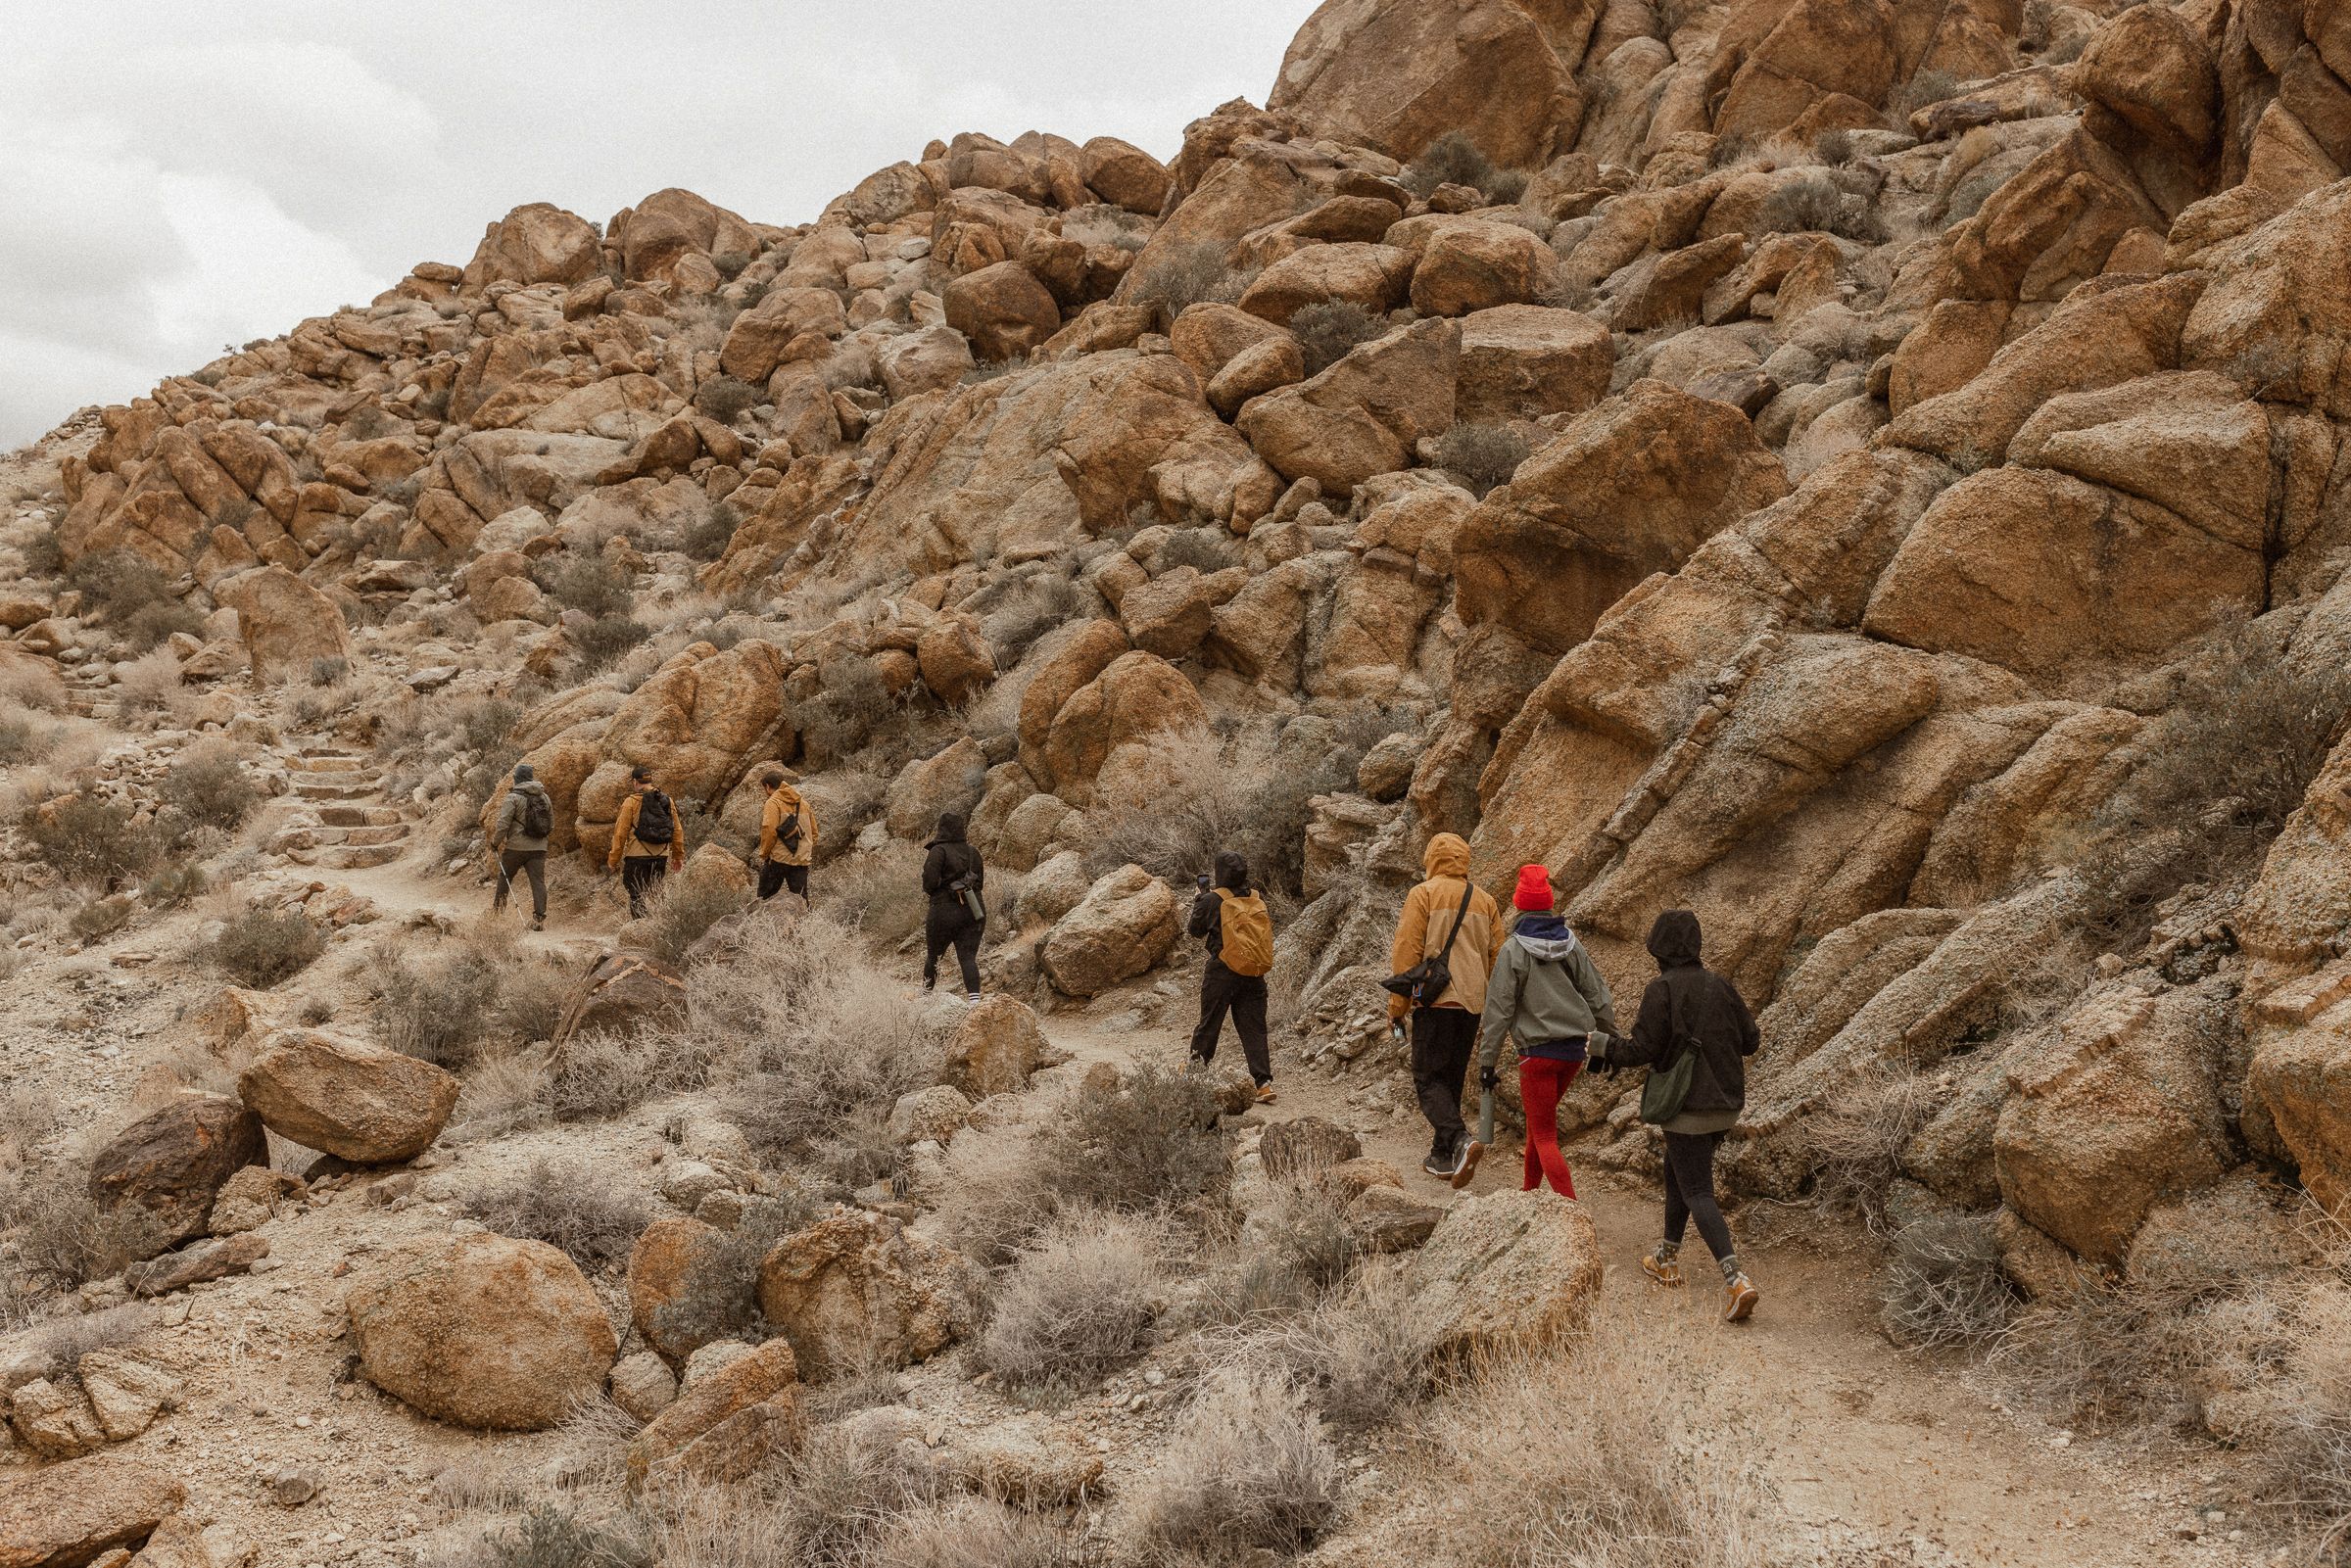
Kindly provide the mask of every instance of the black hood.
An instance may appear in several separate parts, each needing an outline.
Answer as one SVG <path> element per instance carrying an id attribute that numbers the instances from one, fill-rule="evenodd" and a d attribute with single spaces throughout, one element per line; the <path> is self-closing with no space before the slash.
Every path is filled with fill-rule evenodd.
<path id="1" fill-rule="evenodd" d="M 1214 879 L 1217 886 L 1238 893 L 1246 893 L 1250 887 L 1248 862 L 1238 853 L 1227 851 L 1218 854 L 1214 864 Z"/>
<path id="2" fill-rule="evenodd" d="M 1702 931 L 1698 917 L 1689 910 L 1669 910 L 1658 915 L 1647 941 L 1647 949 L 1662 969 L 1696 966 L 1702 962 Z"/>
<path id="3" fill-rule="evenodd" d="M 965 841 L 966 832 L 966 822 L 962 815 L 950 812 L 942 814 L 939 819 L 933 843 L 937 844 L 961 843 Z"/>

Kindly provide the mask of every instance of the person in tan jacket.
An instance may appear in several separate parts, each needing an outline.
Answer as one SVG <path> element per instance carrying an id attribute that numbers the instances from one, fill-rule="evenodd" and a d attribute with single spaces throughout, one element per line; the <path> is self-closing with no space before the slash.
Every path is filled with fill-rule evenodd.
<path id="1" fill-rule="evenodd" d="M 651 784 L 649 769 L 638 764 L 631 771 L 631 793 L 623 800 L 614 828 L 608 858 L 608 868 L 620 871 L 633 920 L 645 917 L 648 897 L 670 869 L 682 868 L 685 857 L 682 826 L 672 800 Z"/>
<path id="2" fill-rule="evenodd" d="M 1468 848 L 1463 838 L 1442 832 L 1430 839 L 1423 856 L 1425 879 L 1407 895 L 1391 953 L 1391 973 L 1400 974 L 1442 951 L 1458 918 L 1462 928 L 1446 957 L 1452 981 L 1435 999 L 1416 1005 L 1400 995 L 1389 995 L 1390 1017 L 1399 1028 L 1410 1018 L 1412 1067 L 1416 1096 L 1432 1130 L 1431 1152 L 1422 1166 L 1427 1173 L 1450 1182 L 1472 1172 L 1484 1149 L 1468 1135 L 1460 1107 L 1494 956 L 1504 934 L 1500 907 L 1489 893 L 1468 883 Z"/>
<path id="3" fill-rule="evenodd" d="M 816 842 L 816 825 L 811 805 L 779 769 L 769 771 L 762 780 L 769 791 L 763 811 L 758 848 L 758 897 L 764 901 L 784 886 L 803 899 L 807 898 L 809 870 Z"/>

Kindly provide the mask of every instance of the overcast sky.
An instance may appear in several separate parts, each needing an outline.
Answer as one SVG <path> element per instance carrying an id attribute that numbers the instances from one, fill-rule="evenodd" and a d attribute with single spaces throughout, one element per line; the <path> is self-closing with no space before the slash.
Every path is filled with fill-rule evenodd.
<path id="1" fill-rule="evenodd" d="M 801 0 L 248 0 L 194 6 L 179 0 L 0 0 L 0 448 L 26 442 L 84 404 L 124 401 L 237 345 L 382 291 L 419 261 L 466 261 L 487 223 L 522 202 L 548 200 L 599 220 L 662 186 L 683 185 L 760 222 L 804 222 L 865 174 L 961 130 L 1121 136 L 1171 158 L 1186 121 L 1238 95 L 1262 104 L 1288 41 L 1315 0 L 898 0 L 887 5 L 803 4 Z"/>

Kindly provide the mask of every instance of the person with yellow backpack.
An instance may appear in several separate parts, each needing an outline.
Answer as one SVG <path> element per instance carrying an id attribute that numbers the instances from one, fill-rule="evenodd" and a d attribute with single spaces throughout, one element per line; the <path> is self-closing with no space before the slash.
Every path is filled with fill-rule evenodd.
<path id="1" fill-rule="evenodd" d="M 1188 924 L 1189 934 L 1203 939 L 1208 956 L 1202 983 L 1200 1020 L 1191 1041 L 1191 1060 L 1202 1067 L 1214 1059 L 1227 1012 L 1239 1035 L 1259 1104 L 1274 1100 L 1268 1033 L 1268 975 L 1273 960 L 1272 926 L 1263 896 L 1250 886 L 1248 862 L 1229 850 L 1216 856 L 1214 881 L 1204 874 Z"/>

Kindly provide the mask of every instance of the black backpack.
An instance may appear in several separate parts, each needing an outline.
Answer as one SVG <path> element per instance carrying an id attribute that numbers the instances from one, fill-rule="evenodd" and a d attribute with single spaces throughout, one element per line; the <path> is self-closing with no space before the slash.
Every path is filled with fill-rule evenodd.
<path id="1" fill-rule="evenodd" d="M 643 795 L 635 831 L 636 839 L 648 846 L 664 846 L 671 842 L 675 834 L 673 808 L 669 798 L 659 790 L 648 788 Z"/>
<path id="2" fill-rule="evenodd" d="M 520 824 L 523 836 L 531 838 L 546 838 L 552 833 L 552 804 L 544 790 L 535 789 L 523 791 Z"/>

